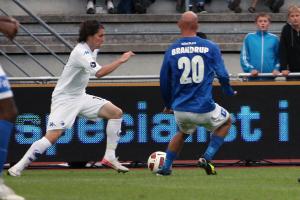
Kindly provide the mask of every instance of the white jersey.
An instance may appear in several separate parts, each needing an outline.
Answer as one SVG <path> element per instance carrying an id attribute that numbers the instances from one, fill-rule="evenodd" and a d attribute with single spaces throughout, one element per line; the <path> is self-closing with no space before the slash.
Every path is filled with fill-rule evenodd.
<path id="1" fill-rule="evenodd" d="M 94 50 L 93 53 L 87 43 L 83 43 L 78 43 L 71 53 L 68 62 L 67 62 L 54 90 L 51 98 L 58 97 L 68 97 L 81 96 L 86 93 L 86 88 L 88 84 L 90 76 L 94 76 L 98 70 L 102 68 L 96 61 L 98 50 Z"/>

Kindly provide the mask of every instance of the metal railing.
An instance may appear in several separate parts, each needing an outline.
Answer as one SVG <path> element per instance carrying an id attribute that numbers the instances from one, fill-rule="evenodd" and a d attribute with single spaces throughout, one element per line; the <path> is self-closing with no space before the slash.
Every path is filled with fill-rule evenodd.
<path id="1" fill-rule="evenodd" d="M 30 36 L 36 41 L 49 52 L 59 61 L 64 65 L 66 64 L 59 56 L 46 45 L 37 37 L 35 36 L 41 36 L 37 34 L 35 34 L 31 32 L 21 24 L 20 23 L 20 28 L 27 33 L 26 36 Z M 7 16 L 10 16 L 7 13 L 0 8 L 0 11 Z M 51 35 L 53 34 L 49 34 L 47 35 Z M 17 34 L 20 35 L 22 34 Z"/>
<path id="2" fill-rule="evenodd" d="M 104 33 L 106 36 L 111 35 L 126 35 L 124 36 L 131 35 L 180 35 L 180 32 L 178 31 L 138 31 L 140 32 L 133 31 L 111 32 L 108 31 Z M 215 31 L 211 32 L 205 32 L 205 34 L 210 35 L 227 35 L 238 34 L 245 35 L 249 33 L 250 32 L 255 32 L 255 30 L 239 31 L 238 32 L 233 30 L 234 31 L 226 32 L 219 32 Z M 78 32 L 56 32 L 61 36 L 72 36 L 70 37 L 78 36 Z M 31 33 L 35 36 L 50 36 L 53 34 L 49 33 L 43 33 L 39 32 L 37 33 Z M 18 36 L 30 36 L 30 33 L 18 33 Z M 271 32 L 274 34 L 279 34 L 282 32 L 278 30 L 276 30 Z"/>
<path id="3" fill-rule="evenodd" d="M 101 82 L 103 83 L 108 82 L 110 83 L 114 82 L 118 83 L 137 82 L 158 82 L 159 80 L 159 76 L 157 75 L 134 75 L 132 76 L 106 76 L 101 78 L 91 77 L 90 78 L 90 82 Z M 53 77 L 47 76 L 45 77 L 8 77 L 8 80 L 12 83 L 38 83 L 42 84 L 49 83 L 54 83 L 58 81 L 59 77 Z"/>
<path id="4" fill-rule="evenodd" d="M 257 77 L 286 77 L 281 73 L 275 76 L 271 73 L 259 73 Z M 239 73 L 236 75 L 240 78 L 245 77 L 252 77 L 251 74 L 252 73 Z M 292 72 L 294 73 L 291 73 L 287 76 L 290 77 L 300 77 L 300 73 L 296 72 Z"/>
<path id="5" fill-rule="evenodd" d="M 3 51 L 0 49 L 0 53 L 8 60 L 13 64 L 23 73 L 28 77 L 30 77 L 30 75 L 21 68 L 23 67 L 21 67 L 9 56 Z"/>
<path id="6" fill-rule="evenodd" d="M 62 37 L 58 34 L 57 33 L 57 32 L 44 22 L 41 18 L 34 14 L 22 3 L 18 0 L 12 0 L 21 8 L 30 16 L 36 20 L 46 29 L 51 33 L 58 39 L 67 47 L 71 50 L 73 49 L 73 45 L 72 45 L 68 42 Z"/>
<path id="7" fill-rule="evenodd" d="M 53 35 L 54 36 L 69 49 L 72 50 L 74 46 L 64 39 L 64 38 L 48 25 L 39 17 L 31 12 L 25 5 L 18 0 L 11 0 L 18 6 L 31 17 L 34 19 L 49 32 L 49 35 Z M 27 36 L 30 36 L 34 40 L 39 43 L 42 47 L 46 49 L 48 53 L 49 53 L 64 66 L 67 63 L 60 57 L 44 43 L 36 36 L 40 36 L 31 32 L 21 24 L 20 23 L 20 28 L 25 32 Z M 15 40 L 12 40 L 12 43 L 16 46 L 26 54 L 37 64 L 44 70 L 53 77 L 55 75 L 43 64 L 22 45 Z M 30 76 L 27 72 L 23 70 L 21 66 L 17 63 L 8 55 L 4 52 L 5 51 L 0 50 L 0 53 L 19 70 L 25 75 L 30 78 Z M 0 10 L 4 15 L 9 16 L 5 11 L 0 8 Z"/>
<path id="8" fill-rule="evenodd" d="M 239 73 L 236 75 L 236 79 L 238 79 L 242 81 L 261 81 L 270 80 L 274 79 L 274 81 L 283 81 L 287 79 L 300 80 L 300 73 L 296 72 L 292 73 L 289 73 L 288 76 L 286 76 L 281 73 L 275 76 L 271 73 L 260 73 L 256 76 L 252 76 L 251 73 Z"/>
<path id="9" fill-rule="evenodd" d="M 159 82 L 159 75 L 132 75 L 130 76 L 107 76 L 100 78 L 92 77 L 90 78 L 90 82 L 101 82 L 103 83 L 108 82 L 112 83 L 113 82 L 121 83 L 136 82 Z M 45 83 L 54 83 L 58 81 L 59 77 L 54 77 L 47 76 L 43 77 L 11 77 L 7 78 L 13 83 L 17 83 L 24 82 L 31 83 L 31 82 L 44 84 Z M 236 74 L 230 74 L 230 80 L 233 81 L 238 81 L 243 82 L 251 80 L 253 81 L 252 77 L 250 73 L 240 73 Z M 275 78 L 272 73 L 261 73 L 255 78 L 265 78 L 267 77 L 272 78 L 270 77 Z M 299 80 L 300 82 L 300 73 L 290 73 L 287 77 L 289 78 L 294 78 Z M 278 78 L 284 78 L 286 77 L 281 74 L 280 74 L 275 77 Z M 273 80 L 276 81 L 276 79 Z"/>

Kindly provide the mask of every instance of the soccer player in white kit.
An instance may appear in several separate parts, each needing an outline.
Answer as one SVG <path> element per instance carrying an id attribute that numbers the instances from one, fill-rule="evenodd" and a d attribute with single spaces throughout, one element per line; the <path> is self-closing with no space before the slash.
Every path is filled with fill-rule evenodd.
<path id="1" fill-rule="evenodd" d="M 13 127 L 13 124 L 17 115 L 17 109 L 13 98 L 13 94 L 10 88 L 10 85 L 8 81 L 5 73 L 0 64 L 0 200 L 24 200 L 24 198 L 20 196 L 15 194 L 15 193 L 12 189 L 5 185 L 3 180 L 1 176 L 2 174 L 3 167 L 6 161 L 7 153 L 8 146 Z M 1 32 L 10 39 L 13 39 L 18 31 L 19 22 L 13 18 L 4 16 L 0 16 L 0 32 Z"/>
<path id="2" fill-rule="evenodd" d="M 52 95 L 51 111 L 48 122 L 46 135 L 38 141 L 34 142 L 20 161 L 8 170 L 9 175 L 14 176 L 20 176 L 22 171 L 33 161 L 37 159 L 42 154 L 53 144 L 54 144 L 66 129 L 71 127 L 78 115 L 83 116 L 91 120 L 95 120 L 98 118 L 103 118 L 108 120 L 106 129 L 107 137 L 107 142 L 106 151 L 103 159 L 102 164 L 124 173 L 130 171 L 116 159 L 115 153 L 120 137 L 122 117 L 123 113 L 122 110 L 106 99 L 86 94 L 85 90 L 88 84 L 90 75 L 94 75 L 98 78 L 105 76 L 116 69 L 122 64 L 126 62 L 134 53 L 130 51 L 125 53 L 119 58 L 109 64 L 101 66 L 96 61 L 97 52 L 104 40 L 104 28 L 97 20 L 89 20 L 82 23 L 80 27 L 78 43 L 71 53 L 68 61 L 59 79 Z"/>

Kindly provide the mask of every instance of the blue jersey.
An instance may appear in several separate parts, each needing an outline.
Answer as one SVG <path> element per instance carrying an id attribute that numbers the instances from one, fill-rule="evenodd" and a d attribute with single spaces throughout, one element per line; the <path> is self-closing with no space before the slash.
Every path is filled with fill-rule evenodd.
<path id="1" fill-rule="evenodd" d="M 198 37 L 186 37 L 179 39 L 169 47 L 165 54 L 160 74 L 160 85 L 161 91 L 166 108 L 171 108 L 176 111 L 192 112 L 197 113 L 204 113 L 212 111 L 215 107 L 215 103 L 212 97 L 212 83 L 216 74 L 222 85 L 229 86 L 229 76 L 224 64 L 219 47 L 214 43 L 208 40 L 202 39 Z"/>
<path id="2" fill-rule="evenodd" d="M 11 90 L 10 85 L 8 81 L 7 77 L 0 64 L 0 100 L 13 97 L 13 94 Z"/>

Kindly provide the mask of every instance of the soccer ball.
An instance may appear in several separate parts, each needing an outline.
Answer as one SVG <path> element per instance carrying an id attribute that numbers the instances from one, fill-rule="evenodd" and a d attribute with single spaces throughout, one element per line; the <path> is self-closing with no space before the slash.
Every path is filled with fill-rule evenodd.
<path id="1" fill-rule="evenodd" d="M 148 165 L 148 169 L 154 173 L 156 173 L 163 165 L 166 158 L 166 153 L 161 151 L 157 151 L 153 153 L 149 156 L 147 164 Z"/>

